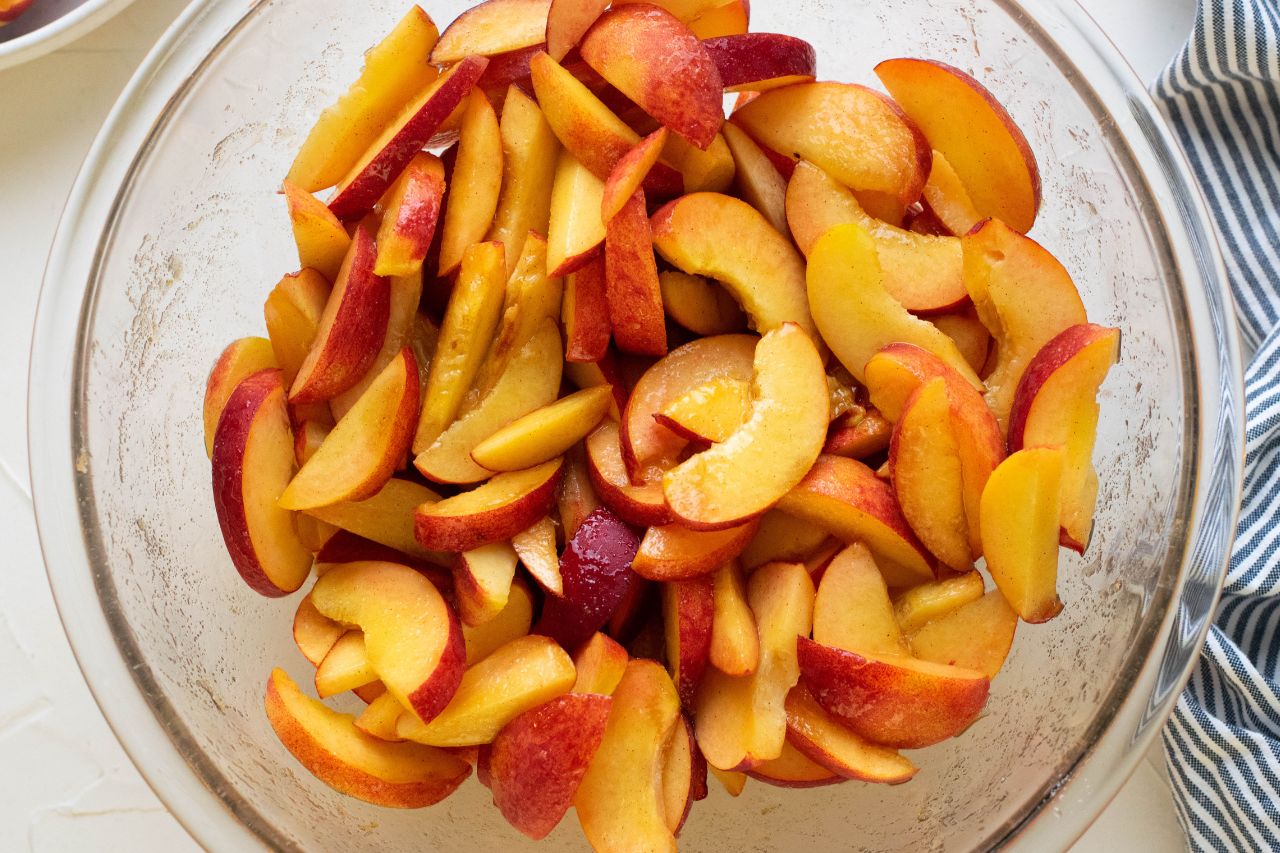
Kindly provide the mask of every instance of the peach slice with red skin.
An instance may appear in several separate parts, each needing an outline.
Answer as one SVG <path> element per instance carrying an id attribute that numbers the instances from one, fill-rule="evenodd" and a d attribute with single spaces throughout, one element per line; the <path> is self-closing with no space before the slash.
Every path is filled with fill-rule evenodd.
<path id="1" fill-rule="evenodd" d="M 641 189 L 646 177 L 657 162 L 667 141 L 669 131 L 664 127 L 653 132 L 639 142 L 617 161 L 606 179 L 601 204 L 601 219 L 607 223 L 622 210 L 637 190 Z"/>
<path id="2" fill-rule="evenodd" d="M 413 157 L 429 142 L 436 131 L 462 103 L 484 70 L 488 60 L 479 56 L 469 56 L 450 68 L 420 95 L 408 102 L 338 184 L 328 206 L 335 216 L 344 220 L 356 219 L 371 210 Z"/>
<path id="3" fill-rule="evenodd" d="M 609 317 L 614 341 L 620 350 L 645 355 L 661 356 L 667 353 L 665 319 L 649 221 L 643 189 L 638 189 L 606 226 L 604 245 L 606 275 L 605 280 Z"/>
<path id="4" fill-rule="evenodd" d="M 415 512 L 415 534 L 421 545 L 431 550 L 462 552 L 511 537 L 547 514 L 554 502 L 563 464 L 561 460 L 554 460 L 531 469 L 500 474 L 472 490 L 437 502 L 419 506 Z"/>
<path id="5" fill-rule="evenodd" d="M 659 281 L 664 307 L 669 318 L 695 334 L 706 337 L 744 332 L 747 327 L 747 317 L 733 297 L 721 286 L 702 277 L 671 270 L 659 272 Z"/>
<path id="6" fill-rule="evenodd" d="M 713 614 L 709 659 L 710 664 L 724 674 L 732 676 L 746 676 L 754 672 L 759 665 L 760 645 L 755 618 L 748 603 L 745 584 L 739 564 L 731 560 L 712 575 Z"/>
<path id="7" fill-rule="evenodd" d="M 264 370 L 241 380 L 225 405 L 215 433 L 211 462 L 214 503 L 225 545 L 235 567 L 250 587 L 264 596 L 279 597 L 298 589 L 311 571 L 311 555 L 296 536 L 292 513 L 277 504 L 294 472 L 293 438 L 284 401 L 284 391 L 279 370 Z"/>
<path id="8" fill-rule="evenodd" d="M 777 33 L 743 33 L 705 39 L 704 46 L 717 66 L 726 92 L 745 91 L 762 92 L 772 89 L 812 81 L 816 74 L 816 52 L 812 45 L 800 39 Z"/>
<path id="9" fill-rule="evenodd" d="M 229 344 L 220 355 L 207 378 L 203 404 L 203 417 L 205 441 L 208 456 L 212 457 L 214 438 L 222 412 L 235 389 L 245 378 L 262 370 L 273 369 L 278 366 L 271 342 L 261 337 L 246 337 Z"/>
<path id="10" fill-rule="evenodd" d="M 495 542 L 461 553 L 453 566 L 454 588 L 458 612 L 465 625 L 474 626 L 482 625 L 497 617 L 507 605 L 518 561 L 517 555 L 509 542 Z"/>
<path id="11" fill-rule="evenodd" d="M 986 703 L 990 682 L 982 673 L 901 656 L 874 657 L 826 646 L 802 636 L 798 641 L 798 658 L 804 684 L 825 710 L 859 736 L 874 743 L 898 749 L 922 748 L 958 735 L 976 720 Z"/>
<path id="12" fill-rule="evenodd" d="M 660 480 L 646 480 L 637 485 L 629 477 L 621 448 L 618 426 L 611 421 L 606 421 L 587 438 L 587 463 L 590 480 L 601 502 L 627 522 L 640 526 L 661 526 L 672 522 L 673 517 L 664 497 Z"/>
<path id="13" fill-rule="evenodd" d="M 560 574 L 555 521 L 548 515 L 511 538 L 512 544 L 521 563 L 542 588 L 551 595 L 563 595 L 563 580 Z M 565 482 L 562 478 L 561 492 Z"/>
<path id="14" fill-rule="evenodd" d="M 557 61 L 561 61 L 580 42 L 582 38 L 609 5 L 609 0 L 552 0 L 549 8 L 545 33 L 546 52 Z"/>
<path id="15" fill-rule="evenodd" d="M 875 655 L 909 655 L 909 650 L 898 622 L 882 575 L 866 545 L 856 543 L 845 548 L 828 565 L 819 583 L 814 603 L 813 634 L 815 642 L 841 649 Z"/>
<path id="16" fill-rule="evenodd" d="M 804 684 L 798 684 L 787 696 L 786 702 L 788 742 L 809 759 L 844 778 L 876 783 L 899 784 L 910 780 L 919 769 L 896 751 L 867 741 L 831 717 L 813 697 Z"/>
<path id="17" fill-rule="evenodd" d="M 547 236 L 548 246 L 547 269 L 549 275 L 558 277 L 576 271 L 599 254 L 605 237 L 605 221 L 600 214 L 606 185 L 566 150 L 561 149 L 555 173 L 550 200 L 550 215 Z"/>
<path id="18" fill-rule="evenodd" d="M 992 474 L 982 495 L 981 519 L 987 568 L 997 586 L 1023 621 L 1034 623 L 1047 622 L 1061 611 L 1062 603 L 1057 593 L 1059 523 L 1061 516 L 1063 470 L 1066 455 L 1063 447 L 1025 448 L 1009 456 Z"/>
<path id="19" fill-rule="evenodd" d="M 336 566 L 317 580 L 310 597 L 320 614 L 343 624 L 357 626 L 362 630 L 369 663 L 393 696 L 422 720 L 430 720 L 449 703 L 460 682 L 465 666 L 465 647 L 458 619 L 430 580 L 407 566 L 381 562 L 355 562 Z"/>
<path id="20" fill-rule="evenodd" d="M 845 778 L 807 757 L 788 741 L 784 741 L 781 752 L 778 757 L 761 763 L 746 771 L 746 776 L 776 787 L 789 788 L 806 788 L 821 787 L 844 782 Z"/>
<path id="21" fill-rule="evenodd" d="M 814 596 L 813 584 L 803 564 L 773 563 L 755 570 L 748 582 L 748 602 L 757 620 L 760 663 L 751 675 L 732 677 L 713 668 L 706 670 L 695 700 L 695 721 L 698 743 L 709 764 L 723 770 L 747 770 L 779 756 L 784 747 L 786 730 L 785 697 L 801 676 L 796 656 L 797 636 L 807 637 L 811 628 Z"/>
<path id="22" fill-rule="evenodd" d="M 315 196 L 286 180 L 282 187 L 285 196 L 301 268 L 313 268 L 330 280 L 336 277 L 351 242 L 351 238 L 341 221 Z"/>
<path id="23" fill-rule="evenodd" d="M 535 630 L 553 637 L 566 647 L 574 647 L 588 639 L 607 622 L 624 598 L 635 579 L 631 567 L 639 542 L 636 534 L 608 509 L 600 508 L 590 514 L 567 544 L 561 558 L 561 575 L 563 582 L 563 596 L 546 598 L 541 617 Z"/>
<path id="24" fill-rule="evenodd" d="M 299 149 L 288 175 L 289 182 L 308 192 L 315 192 L 334 185 L 351 169 L 403 106 L 438 77 L 438 72 L 427 59 L 439 36 L 436 25 L 422 9 L 414 5 L 388 36 L 366 54 L 362 74 L 337 101 L 322 112 Z"/>
<path id="25" fill-rule="evenodd" d="M 787 237 L 775 230 L 759 212 L 745 202 L 722 194 L 701 192 L 687 195 L 662 207 L 652 217 L 653 244 L 662 257 L 685 273 L 707 276 L 721 282 L 748 314 L 753 328 L 763 335 L 786 322 L 794 322 L 816 340 L 817 333 L 806 296 L 804 261 Z M 736 251 L 739 246 L 751 246 L 751 252 Z"/>
<path id="26" fill-rule="evenodd" d="M 714 61 L 695 35 L 675 17 L 661 8 L 644 5 L 631 5 L 616 8 L 602 15 L 583 38 L 579 48 L 583 59 L 606 80 L 661 123 L 703 149 L 710 145 L 723 120 L 721 101 L 723 86 Z"/>
<path id="27" fill-rule="evenodd" d="M 587 516 L 601 505 L 591 480 L 586 457 L 585 447 L 581 445 L 570 450 L 566 457 L 566 467 L 557 498 L 557 502 L 560 524 L 565 540 L 571 539 Z"/>
<path id="28" fill-rule="evenodd" d="M 1120 330 L 1090 324 L 1070 327 L 1054 338 L 1032 359 L 1019 384 L 1010 415 L 1009 446 L 1014 452 L 1024 447 L 1061 445 L 1066 451 L 1063 473 L 1062 528 L 1068 538 L 1083 545 L 1089 541 L 1098 486 L 1097 475 L 1091 462 L 1100 411 L 1096 398 L 1099 387 L 1119 355 Z"/>
<path id="29" fill-rule="evenodd" d="M 419 808 L 435 804 L 451 794 L 470 775 L 470 764 L 445 751 L 415 744 L 390 743 L 367 734 L 356 727 L 351 716 L 333 711 L 318 701 L 304 695 L 283 670 L 274 669 L 267 682 L 265 704 L 267 718 L 281 742 L 305 768 L 323 782 L 341 793 L 378 805 L 401 808 Z"/>
<path id="30" fill-rule="evenodd" d="M 331 290 L 329 283 L 317 270 L 305 268 L 296 273 L 286 275 L 275 285 L 264 304 L 264 319 L 273 352 L 287 387 L 291 386 L 299 370 L 306 359 L 316 338 Z"/>
<path id="31" fill-rule="evenodd" d="M 563 306 L 563 323 L 565 331 L 565 361 L 573 363 L 594 363 L 605 357 L 612 332 L 608 311 L 604 258 L 598 255 L 566 277 Z"/>
<path id="32" fill-rule="evenodd" d="M 892 488 L 865 465 L 855 460 L 834 456 L 821 456 L 803 480 L 779 502 L 778 508 L 790 515 L 818 526 L 847 542 L 863 541 L 878 559 L 886 580 L 890 586 L 910 586 L 934 579 L 933 558 L 920 543 L 902 514 Z"/>
<path id="33" fill-rule="evenodd" d="M 434 239 L 445 187 L 444 167 L 439 158 L 425 152 L 420 152 L 412 158 L 391 188 L 383 202 L 383 219 L 377 235 L 378 252 L 374 273 L 386 276 L 407 276 L 419 273 Z"/>
<path id="34" fill-rule="evenodd" d="M 511 582 L 505 606 L 492 618 L 478 625 L 472 626 L 463 622 L 461 628 L 466 649 L 466 665 L 470 666 L 484 659 L 498 649 L 510 642 L 528 634 L 532 624 L 534 600 L 527 583 L 517 576 Z"/>
<path id="35" fill-rule="evenodd" d="M 458 269 L 467 246 L 483 241 L 492 223 L 501 191 L 503 174 L 503 146 L 498 119 L 491 103 L 480 91 L 473 90 L 467 97 L 452 174 L 452 184 L 444 211 L 437 274 L 442 277 L 451 275 Z"/>
<path id="36" fill-rule="evenodd" d="M 380 349 L 363 377 L 350 388 L 337 395 L 329 401 L 329 409 L 335 421 L 343 418 L 380 374 L 399 354 L 404 347 L 412 347 L 422 290 L 422 275 L 419 271 L 408 275 L 390 277 L 389 282 L 390 297 L 387 326 Z M 422 378 L 430 366 L 420 363 L 418 348 L 413 348 L 413 355 L 418 367 L 420 388 L 425 387 Z"/>
<path id="37" fill-rule="evenodd" d="M 669 506 L 681 522 L 694 529 L 715 530 L 736 526 L 762 514 L 801 481 L 819 455 L 826 436 L 828 407 L 826 377 L 818 350 L 807 334 L 797 325 L 787 323 L 765 335 L 755 349 L 751 417 L 725 441 L 689 458 L 663 475 L 663 489 Z"/>
<path id="38" fill-rule="evenodd" d="M 487 56 L 505 53 L 542 43 L 545 37 L 551 0 L 486 0 L 463 12 L 442 33 L 430 56 L 433 65 L 449 65 L 474 55 Z"/>
<path id="39" fill-rule="evenodd" d="M 888 450 L 891 440 L 893 425 L 887 421 L 879 411 L 870 408 L 861 418 L 846 414 L 833 422 L 823 449 L 824 454 L 840 456 L 856 459 L 864 459 L 875 454 Z"/>
<path id="40" fill-rule="evenodd" d="M 627 650 L 607 635 L 597 632 L 586 643 L 582 644 L 574 656 L 574 660 L 577 676 L 572 692 L 611 695 L 624 675 L 629 656 Z"/>
<path id="41" fill-rule="evenodd" d="M 418 370 L 410 348 L 406 347 L 383 371 L 337 426 L 331 431 L 314 455 L 297 473 L 279 500 L 280 506 L 289 509 L 305 509 L 329 505 L 341 501 L 358 501 L 371 497 L 384 487 L 408 451 L 419 401 Z"/>
<path id="42" fill-rule="evenodd" d="M 961 179 L 976 208 L 985 216 L 999 218 L 1023 234 L 1032 228 L 1040 204 L 1041 190 L 1038 166 L 1028 142 L 1007 111 L 983 85 L 962 70 L 934 60 L 902 58 L 883 61 L 874 70 L 897 103 L 916 124 L 933 147 L 942 152 Z"/>
<path id="43" fill-rule="evenodd" d="M 544 838 L 561 820 L 572 804 L 579 785 L 603 737 L 613 701 L 608 695 L 570 693 L 555 698 L 514 718 L 499 732 L 488 752 L 489 784 L 495 805 L 511 825 L 533 840 Z"/>
<path id="44" fill-rule="evenodd" d="M 914 656 L 924 660 L 971 669 L 994 678 L 1001 668 L 1011 649 L 1019 618 L 998 589 L 991 591 L 925 624 L 908 637 Z"/>
<path id="45" fill-rule="evenodd" d="M 713 582 L 706 576 L 689 580 L 673 581 L 662 584 L 662 603 L 668 665 L 682 703 L 686 708 L 692 705 L 696 690 L 709 662 L 714 611 Z"/>
<path id="46" fill-rule="evenodd" d="M 384 339 L 390 310 L 390 292 L 388 280 L 374 273 L 376 250 L 373 237 L 364 226 L 356 228 L 350 248 L 320 317 L 310 349 L 298 369 L 290 389 L 289 402 L 295 404 L 317 402 L 331 399 L 360 381 L 377 356 Z"/>
<path id="47" fill-rule="evenodd" d="M 333 646 L 346 631 L 342 625 L 319 613 L 308 594 L 300 601 L 293 620 L 292 631 L 295 643 L 302 654 L 313 666 L 319 666 Z"/>
<path id="48" fill-rule="evenodd" d="M 672 582 L 696 578 L 708 574 L 741 554 L 753 537 L 757 528 L 757 522 L 753 521 L 739 526 L 715 531 L 697 531 L 686 528 L 677 523 L 649 527 L 645 533 L 633 563 L 633 570 L 642 577 L 657 581 Z"/>
<path id="49" fill-rule="evenodd" d="M 932 150 L 924 136 L 893 101 L 878 92 L 859 85 L 830 82 L 801 83 L 765 92 L 734 112 L 733 121 L 764 146 L 817 165 L 843 185 L 855 191 L 869 191 L 887 194 L 906 206 L 918 199 L 929 174 Z"/>
<path id="50" fill-rule="evenodd" d="M 687 718 L 682 715 L 669 738 L 662 761 L 662 791 L 665 817 L 668 828 L 674 835 L 678 836 L 690 812 L 693 802 L 706 797 L 706 764 L 697 747 L 692 730 Z"/>

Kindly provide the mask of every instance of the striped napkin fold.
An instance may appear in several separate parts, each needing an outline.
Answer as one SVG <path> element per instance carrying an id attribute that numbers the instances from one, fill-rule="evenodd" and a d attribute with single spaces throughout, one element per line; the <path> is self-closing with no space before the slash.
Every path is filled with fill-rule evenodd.
<path id="1" fill-rule="evenodd" d="M 1205 192 L 1225 257 L 1246 354 L 1246 453 L 1243 506 L 1222 602 L 1189 684 L 1164 731 L 1163 739 L 1179 817 L 1192 850 L 1280 850 L 1280 0 L 1200 0 L 1195 28 L 1187 45 L 1152 88 Z"/>

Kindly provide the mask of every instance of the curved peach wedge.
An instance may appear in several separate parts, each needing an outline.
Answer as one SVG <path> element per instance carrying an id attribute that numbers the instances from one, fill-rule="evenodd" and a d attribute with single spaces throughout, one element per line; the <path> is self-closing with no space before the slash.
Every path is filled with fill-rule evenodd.
<path id="1" fill-rule="evenodd" d="M 910 780 L 919 769 L 896 751 L 867 741 L 831 717 L 814 698 L 804 684 L 799 684 L 788 694 L 785 705 L 787 716 L 787 736 L 789 743 L 812 761 L 845 778 L 884 784 L 899 784 Z"/>
<path id="2" fill-rule="evenodd" d="M 413 513 L 418 506 L 439 500 L 440 496 L 424 486 L 408 480 L 392 478 L 374 495 L 359 501 L 346 501 L 307 509 L 307 514 L 327 523 L 412 557 L 439 562 L 444 555 L 424 549 L 414 538 Z"/>
<path id="3" fill-rule="evenodd" d="M 527 470 L 501 474 L 474 489 L 440 501 L 419 506 L 415 512 L 415 534 L 421 545 L 431 550 L 463 552 L 510 537 L 527 528 L 550 510 L 555 501 L 556 491 L 564 463 L 557 459 Z"/>
<path id="4" fill-rule="evenodd" d="M 552 187 L 560 145 L 540 106 L 517 87 L 512 85 L 503 104 L 500 126 L 500 134 L 504 155 L 502 188 L 488 239 L 504 243 L 507 269 L 514 270 L 529 232 L 546 233 L 548 228 Z"/>
<path id="5" fill-rule="evenodd" d="M 805 788 L 820 787 L 843 782 L 845 778 L 820 764 L 810 759 L 788 741 L 784 741 L 778 757 L 758 764 L 745 772 L 747 776 L 770 785 L 783 788 Z"/>
<path id="6" fill-rule="evenodd" d="M 464 623 L 471 626 L 483 625 L 496 617 L 507 605 L 518 561 L 517 554 L 508 542 L 494 542 L 460 554 L 453 568 L 454 588 L 458 612 Z"/>
<path id="7" fill-rule="evenodd" d="M 487 56 L 505 53 L 542 43 L 545 37 L 551 0 L 486 0 L 463 12 L 444 31 L 431 53 L 430 60 L 434 65 L 448 65 L 474 55 Z"/>
<path id="8" fill-rule="evenodd" d="M 601 201 L 601 219 L 607 223 L 620 211 L 643 184 L 646 177 L 658 161 L 668 137 L 668 131 L 664 126 L 648 135 L 627 152 L 614 166 L 605 182 L 604 191 Z"/>
<path id="9" fill-rule="evenodd" d="M 445 189 L 444 167 L 440 159 L 425 152 L 420 152 L 411 159 L 382 202 L 384 214 L 377 236 L 378 253 L 374 273 L 387 276 L 408 276 L 418 274 L 434 238 Z"/>
<path id="10" fill-rule="evenodd" d="M 220 355 L 207 378 L 203 404 L 203 417 L 205 441 L 207 453 L 212 458 L 214 438 L 222 412 L 235 389 L 245 378 L 262 370 L 271 369 L 278 367 L 270 340 L 259 337 L 246 337 L 229 344 Z"/>
<path id="11" fill-rule="evenodd" d="M 338 565 L 319 578 L 310 596 L 318 612 L 340 623 L 358 626 L 363 632 L 369 663 L 392 695 L 423 720 L 430 720 L 449 703 L 462 677 L 465 664 L 465 650 L 459 621 L 429 579 L 407 566 L 383 562 L 358 562 Z"/>
<path id="12" fill-rule="evenodd" d="M 578 677 L 571 692 L 611 695 L 624 675 L 629 656 L 626 650 L 614 640 L 605 634 L 597 632 L 586 643 L 582 644 L 574 656 L 574 662 Z"/>
<path id="13" fill-rule="evenodd" d="M 468 96 L 461 123 L 459 140 L 452 175 L 452 185 L 443 214 L 438 271 L 439 276 L 452 275 L 459 267 L 466 247 L 483 240 L 492 223 L 501 191 L 503 172 L 503 150 L 498 120 L 492 104 L 481 92 L 473 90 Z"/>
<path id="14" fill-rule="evenodd" d="M 874 70 L 895 100 L 919 127 L 932 146 L 942 152 L 961 179 L 978 210 L 985 216 L 999 218 L 1024 234 L 1033 226 L 1040 203 L 1041 190 L 1038 166 L 1028 142 L 1007 111 L 984 86 L 968 74 L 952 66 L 933 60 L 902 58 L 883 61 Z"/>
<path id="15" fill-rule="evenodd" d="M 713 574 L 713 614 L 709 662 L 722 673 L 732 676 L 746 676 L 754 672 L 759 664 L 760 645 L 756 622 L 747 599 L 747 593 L 740 566 L 735 562 L 728 562 Z"/>
<path id="16" fill-rule="evenodd" d="M 722 132 L 733 157 L 735 165 L 735 181 L 742 198 L 760 212 L 779 233 L 787 234 L 789 230 L 786 212 L 786 195 L 788 183 L 773 165 L 769 158 L 747 133 L 731 123 L 726 123 Z"/>
<path id="17" fill-rule="evenodd" d="M 589 479 L 601 502 L 628 523 L 642 526 L 663 525 L 672 522 L 673 516 L 665 500 L 660 479 L 645 479 L 638 485 L 631 481 L 623 457 L 618 426 L 611 421 L 606 421 L 589 436 L 586 443 Z"/>
<path id="18" fill-rule="evenodd" d="M 564 328 L 566 370 L 571 372 L 575 364 L 595 364 L 606 357 L 612 333 L 607 299 L 605 258 L 598 254 L 565 278 L 562 308 L 562 320 Z"/>
<path id="19" fill-rule="evenodd" d="M 654 415 L 657 422 L 691 442 L 718 443 L 726 440 L 751 417 L 750 383 L 730 377 L 720 377 L 685 393 L 668 404 L 661 412 Z"/>
<path id="20" fill-rule="evenodd" d="M 532 624 L 534 600 L 526 582 L 517 576 L 511 582 L 505 605 L 493 618 L 474 626 L 463 623 L 461 627 L 466 649 L 466 665 L 470 666 L 487 657 L 499 648 L 514 640 L 527 635 Z"/>
<path id="21" fill-rule="evenodd" d="M 546 516 L 512 537 L 511 543 L 522 564 L 533 579 L 548 593 L 559 596 L 563 594 L 563 579 L 560 573 L 557 540 L 557 525 L 551 516 Z M 562 482 L 560 492 L 564 492 L 564 484 L 570 472 L 568 465 Z"/>
<path id="22" fill-rule="evenodd" d="M 297 272 L 283 276 L 273 288 L 264 303 L 263 313 L 268 337 L 286 387 L 291 387 L 299 370 L 307 358 L 317 335 L 331 291 L 329 281 L 315 269 L 303 268 Z"/>
<path id="23" fill-rule="evenodd" d="M 295 464 L 293 441 L 279 370 L 265 370 L 251 375 L 239 383 L 224 407 L 214 438 L 212 460 L 212 483 L 215 508 L 227 550 L 238 572 L 250 587 L 265 596 L 280 597 L 299 588 L 310 572 L 312 556 L 296 536 L 292 513 L 277 504 L 293 474 Z"/>
<path id="24" fill-rule="evenodd" d="M 697 335 L 712 336 L 743 332 L 747 327 L 747 317 L 735 299 L 720 285 L 702 277 L 672 270 L 665 270 L 659 273 L 659 281 L 664 309 L 670 319 Z"/>
<path id="25" fill-rule="evenodd" d="M 477 445 L 471 454 L 473 459 L 484 467 L 496 471 L 512 471 L 532 467 L 560 456 L 594 430 L 606 413 L 612 401 L 612 392 L 604 385 L 573 393 L 512 422 Z"/>
<path id="26" fill-rule="evenodd" d="M 579 269 L 598 254 L 605 238 L 605 221 L 601 214 L 605 184 L 590 171 L 567 150 L 561 149 L 553 179 L 549 210 L 547 270 L 550 276 L 561 276 Z"/>
<path id="27" fill-rule="evenodd" d="M 548 13 L 545 35 L 547 53 L 557 61 L 561 61 L 572 50 L 600 16 L 609 7 L 609 0 L 552 0 Z"/>
<path id="28" fill-rule="evenodd" d="M 666 654 L 673 681 L 684 706 L 691 707 L 696 689 L 709 662 L 714 610 L 713 584 L 710 578 L 700 577 L 694 579 L 664 583 L 662 587 L 662 604 Z"/>
<path id="29" fill-rule="evenodd" d="M 313 268 L 330 280 L 336 277 L 351 242 L 351 238 L 341 221 L 315 196 L 287 180 L 281 185 L 286 200 L 300 266 L 304 268 Z"/>
<path id="30" fill-rule="evenodd" d="M 751 418 L 722 443 L 689 458 L 664 475 L 663 488 L 667 503 L 678 518 L 692 528 L 713 530 L 736 526 L 763 513 L 801 481 L 819 455 L 825 439 L 828 419 L 827 384 L 820 355 L 812 340 L 799 326 L 788 323 L 764 335 L 755 351 Z"/>
<path id="31" fill-rule="evenodd" d="M 295 643 L 304 657 L 315 666 L 319 666 L 334 645 L 346 631 L 342 625 L 319 613 L 308 594 L 300 601 L 294 617 L 292 631 Z"/>
<path id="32" fill-rule="evenodd" d="M 950 613 L 982 597 L 985 590 L 983 578 L 977 571 L 970 571 L 962 574 L 915 586 L 901 593 L 894 599 L 893 608 L 899 626 L 904 634 L 912 635 L 929 623 L 945 617 Z"/>
<path id="33" fill-rule="evenodd" d="M 994 589 L 925 624 L 908 637 L 914 656 L 923 660 L 971 669 L 993 678 L 998 674 L 1012 646 L 1019 618 L 999 590 Z"/>
<path id="34" fill-rule="evenodd" d="M 281 742 L 308 771 L 337 791 L 377 805 L 402 808 L 419 808 L 435 804 L 451 794 L 470 775 L 471 767 L 467 762 L 445 751 L 415 744 L 390 743 L 368 735 L 356 727 L 351 716 L 333 711 L 320 702 L 304 695 L 283 670 L 274 669 L 267 683 L 265 705 L 267 717 Z"/>
<path id="35" fill-rule="evenodd" d="M 701 192 L 687 195 L 661 208 L 652 217 L 653 244 L 661 256 L 682 271 L 719 280 L 747 313 L 755 330 L 763 334 L 791 321 L 816 338 L 816 330 L 806 295 L 804 261 L 785 236 L 774 229 L 764 217 L 747 203 L 723 194 Z M 738 251 L 741 246 L 750 246 L 750 252 Z"/>
<path id="36" fill-rule="evenodd" d="M 813 635 L 815 642 L 841 649 L 877 655 L 909 655 L 909 650 L 898 622 L 882 575 L 866 546 L 856 542 L 838 553 L 823 573 L 814 602 Z"/>
<path id="37" fill-rule="evenodd" d="M 739 555 L 751 540 L 757 528 L 757 522 L 751 521 L 738 526 L 714 531 L 697 531 L 686 528 L 677 523 L 649 527 L 642 540 L 632 566 L 637 574 L 651 580 L 671 582 L 696 578 L 710 573 Z"/>
<path id="38" fill-rule="evenodd" d="M 742 91 L 762 92 L 795 84 L 811 82 L 816 74 L 816 50 L 807 42 L 788 35 L 773 33 L 744 33 L 705 39 L 704 45 L 719 70 L 725 90 L 729 92 Z"/>

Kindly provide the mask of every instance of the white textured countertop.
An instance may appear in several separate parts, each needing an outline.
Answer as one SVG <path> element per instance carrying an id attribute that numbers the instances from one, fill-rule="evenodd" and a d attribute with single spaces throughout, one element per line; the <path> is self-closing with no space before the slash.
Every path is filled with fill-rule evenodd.
<path id="1" fill-rule="evenodd" d="M 0 576 L 0 822 L 0 850 L 176 852 L 199 849 L 147 787 L 117 743 L 88 692 L 66 642 L 49 591 L 35 533 L 27 465 L 25 408 L 29 341 L 43 266 L 62 206 L 84 156 L 114 100 L 157 37 L 182 8 L 185 0 L 139 0 L 119 17 L 78 42 L 24 66 L 0 72 L 0 255 L 5 267 L 0 282 L 0 444 L 0 535 L 6 557 Z M 1158 761 L 1146 762 L 1075 850 L 1173 851 L 1185 846 Z M 1190 26 L 1195 0 L 1082 0 L 1146 80 L 1152 78 L 1179 47 Z"/>

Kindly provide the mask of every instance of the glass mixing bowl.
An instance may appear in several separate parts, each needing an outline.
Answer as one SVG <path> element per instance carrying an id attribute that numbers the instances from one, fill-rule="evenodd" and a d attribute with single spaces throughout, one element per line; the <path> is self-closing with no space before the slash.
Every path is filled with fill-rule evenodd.
<path id="1" fill-rule="evenodd" d="M 74 650 L 101 707 L 140 770 L 197 840 L 211 849 L 400 850 L 578 850 L 586 848 L 572 816 L 538 846 L 508 828 L 476 782 L 433 809 L 398 813 L 341 797 L 311 778 L 278 744 L 262 711 L 263 684 L 273 664 L 310 678 L 289 634 L 295 600 L 271 601 L 251 593 L 230 566 L 214 519 L 199 411 L 205 374 L 226 341 L 262 330 L 261 301 L 295 257 L 278 184 L 316 113 L 355 76 L 362 54 L 404 12 L 405 0 L 205 1 L 190 7 L 152 54 L 106 123 L 71 196 L 47 272 L 35 338 L 30 403 L 32 481 L 48 572 Z M 783 790 L 752 782 L 736 801 L 717 788 L 694 810 L 681 839 L 686 850 L 973 849 L 1012 843 L 1040 850 L 1066 846 L 1082 832 L 1127 777 L 1165 719 L 1206 631 L 1234 527 L 1241 450 L 1239 363 L 1224 276 L 1201 199 L 1138 80 L 1072 0 L 880 0 L 874 4 L 811 0 L 756 2 L 753 30 L 790 32 L 817 45 L 823 78 L 869 82 L 878 59 L 927 54 L 968 69 L 988 84 L 1023 125 L 1043 166 L 1045 205 L 1034 234 L 1072 269 L 1094 320 L 1124 329 L 1123 358 L 1105 385 L 1097 457 L 1102 485 L 1096 536 L 1085 558 L 1063 558 L 1064 615 L 1046 626 L 1024 626 L 983 717 L 963 737 L 912 756 L 923 769 L 912 783 L 890 789 L 852 783 L 818 790 Z M 428 9 L 443 24 L 463 9 L 458 0 L 436 1 Z"/>

